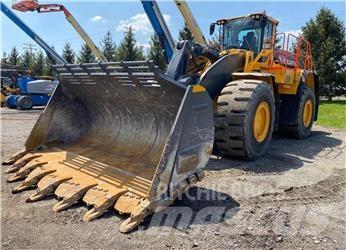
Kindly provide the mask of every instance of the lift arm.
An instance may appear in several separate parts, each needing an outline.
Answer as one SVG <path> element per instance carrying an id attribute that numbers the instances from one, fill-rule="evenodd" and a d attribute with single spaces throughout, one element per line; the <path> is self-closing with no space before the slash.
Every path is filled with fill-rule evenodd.
<path id="1" fill-rule="evenodd" d="M 141 0 L 141 2 L 146 13 L 152 25 L 155 32 L 159 39 L 161 44 L 164 49 L 165 56 L 168 63 L 171 59 L 175 50 L 175 43 L 169 31 L 166 23 L 160 10 L 156 1 L 154 0 Z"/>
<path id="2" fill-rule="evenodd" d="M 0 2 L 1 6 L 1 11 L 14 23 L 30 37 L 46 52 L 46 54 L 54 60 L 56 64 L 63 64 L 67 63 L 63 58 L 59 56 L 57 52 L 56 52 L 46 43 L 32 30 L 17 16 L 2 2 Z"/>
<path id="3" fill-rule="evenodd" d="M 101 61 L 107 62 L 107 60 L 88 35 L 77 21 L 73 16 L 67 9 L 65 6 L 58 4 L 40 4 L 39 5 L 37 1 L 25 1 L 25 0 L 17 3 L 12 6 L 14 9 L 25 12 L 26 11 L 35 11 L 35 10 L 39 13 L 59 12 L 63 12 L 65 16 L 65 17 L 72 26 L 81 37 L 89 48 L 90 48 L 96 57 Z"/>
<path id="4" fill-rule="evenodd" d="M 208 45 L 208 44 L 204 36 L 195 19 L 187 3 L 183 0 L 174 0 L 174 1 L 178 8 L 185 21 L 185 22 L 196 40 L 196 42 L 202 45 Z"/>

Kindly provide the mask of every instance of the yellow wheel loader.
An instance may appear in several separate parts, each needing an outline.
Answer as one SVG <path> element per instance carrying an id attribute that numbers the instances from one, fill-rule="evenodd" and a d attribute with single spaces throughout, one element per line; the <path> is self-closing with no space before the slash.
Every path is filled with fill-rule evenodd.
<path id="1" fill-rule="evenodd" d="M 268 16 L 264 13 L 253 14 L 229 19 L 222 19 L 211 25 L 210 34 L 214 31 L 216 25 L 220 26 L 221 58 L 206 69 L 206 73 L 213 67 L 218 68 L 218 75 L 226 74 L 232 71 L 231 75 L 222 79 L 200 84 L 214 91 L 212 97 L 215 101 L 215 143 L 220 153 L 226 156 L 234 156 L 251 159 L 256 159 L 265 153 L 269 145 L 274 130 L 281 130 L 296 138 L 305 138 L 310 134 L 313 121 L 317 119 L 319 100 L 319 86 L 313 71 L 311 45 L 301 37 L 297 37 L 291 34 L 276 33 L 278 21 Z M 216 66 L 226 60 L 230 60 L 221 67 Z"/>
<path id="2" fill-rule="evenodd" d="M 100 217 L 107 209 L 115 208 L 118 212 L 131 215 L 120 226 L 120 232 L 129 232 L 140 224 L 144 217 L 170 204 L 192 185 L 203 178 L 203 172 L 214 147 L 225 156 L 236 156 L 254 159 L 262 155 L 268 147 L 274 129 L 282 128 L 301 138 L 309 135 L 313 120 L 317 114 L 318 86 L 314 80 L 310 45 L 298 37 L 295 43 L 288 42 L 291 36 L 280 39 L 275 33 L 278 22 L 262 13 L 230 19 L 222 19 L 217 22 L 222 31 L 220 40 L 222 49 L 220 53 L 205 46 L 185 41 L 179 42 L 174 55 L 164 74 L 151 62 L 133 62 L 99 63 L 54 66 L 60 77 L 60 82 L 48 104 L 36 123 L 25 144 L 25 149 L 15 154 L 3 164 L 12 164 L 5 172 L 14 173 L 7 181 L 23 181 L 12 192 L 19 192 L 37 185 L 37 192 L 28 201 L 40 200 L 52 192 L 61 200 L 52 209 L 57 212 L 68 208 L 80 200 L 93 207 L 83 217 L 87 221 Z M 216 27 L 213 23 L 211 31 Z"/>

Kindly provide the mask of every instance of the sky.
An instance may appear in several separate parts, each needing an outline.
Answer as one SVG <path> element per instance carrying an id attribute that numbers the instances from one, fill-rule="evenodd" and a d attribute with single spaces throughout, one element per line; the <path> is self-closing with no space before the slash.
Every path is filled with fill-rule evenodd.
<path id="1" fill-rule="evenodd" d="M 330 8 L 335 15 L 345 22 L 345 1 L 247 1 L 203 1 L 187 0 L 189 6 L 205 36 L 209 39 L 209 25 L 218 19 L 265 11 L 273 17 L 279 20 L 279 31 L 297 34 L 301 28 L 307 21 L 315 16 L 319 8 L 324 6 Z M 119 44 L 124 34 L 124 27 L 131 26 L 135 29 L 137 43 L 147 49 L 153 30 L 139 0 L 126 1 L 106 0 L 101 1 L 89 0 L 80 1 L 76 0 L 65 1 L 51 0 L 44 0 L 39 3 L 57 3 L 62 4 L 68 9 L 98 46 L 107 31 L 111 32 L 116 43 Z M 62 12 L 53 13 L 19 12 L 14 10 L 19 17 L 46 42 L 54 47 L 58 53 L 62 52 L 63 47 L 66 42 L 70 43 L 75 51 L 79 50 L 83 42 L 64 17 Z M 0 47 L 2 51 L 8 53 L 14 45 L 21 53 L 29 42 L 39 47 L 29 37 L 5 16 L 1 12 L 1 42 Z M 158 1 L 160 9 L 164 16 L 174 39 L 178 40 L 178 33 L 184 22 L 173 0 Z M 7 6 L 11 5 L 12 1 L 3 1 Z"/>

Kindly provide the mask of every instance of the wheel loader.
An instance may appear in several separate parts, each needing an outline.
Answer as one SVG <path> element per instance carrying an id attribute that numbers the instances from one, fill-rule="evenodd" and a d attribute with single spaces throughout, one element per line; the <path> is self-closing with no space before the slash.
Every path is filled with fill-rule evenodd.
<path id="1" fill-rule="evenodd" d="M 284 130 L 301 139 L 309 135 L 313 121 L 317 117 L 318 101 L 318 86 L 312 70 L 311 44 L 298 37 L 292 42 L 294 36 L 276 33 L 277 21 L 261 12 L 249 15 L 228 19 L 222 19 L 211 25 L 211 34 L 217 24 L 221 30 L 220 41 L 221 52 L 208 47 L 186 41 L 179 42 L 165 74 L 152 62 L 126 62 L 55 65 L 55 70 L 60 74 L 60 81 L 48 104 L 36 123 L 25 144 L 25 148 L 3 163 L 13 165 L 5 171 L 14 174 L 8 178 L 9 182 L 23 180 L 12 192 L 18 192 L 37 186 L 37 192 L 28 198 L 28 202 L 36 201 L 54 193 L 60 200 L 52 209 L 57 212 L 67 209 L 80 200 L 93 207 L 83 216 L 86 221 L 99 217 L 107 210 L 115 208 L 118 212 L 131 215 L 120 225 L 120 231 L 126 233 L 137 227 L 144 217 L 169 205 L 192 185 L 203 178 L 203 172 L 213 149 L 225 156 L 256 159 L 266 152 L 274 130 Z"/>

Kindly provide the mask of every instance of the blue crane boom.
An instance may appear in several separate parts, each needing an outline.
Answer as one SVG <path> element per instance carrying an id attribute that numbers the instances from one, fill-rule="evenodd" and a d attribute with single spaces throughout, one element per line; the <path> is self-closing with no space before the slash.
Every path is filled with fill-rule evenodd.
<path id="1" fill-rule="evenodd" d="M 166 59 L 169 62 L 171 59 L 175 50 L 175 43 L 168 29 L 167 25 L 161 12 L 155 0 L 141 0 L 141 2 L 146 13 L 152 25 L 155 32 L 158 37 L 163 48 Z"/>
<path id="2" fill-rule="evenodd" d="M 60 55 L 45 42 L 17 16 L 2 2 L 0 2 L 1 6 L 1 11 L 14 23 L 30 37 L 45 51 L 48 56 L 54 60 L 56 64 L 63 64 L 67 63 Z"/>

